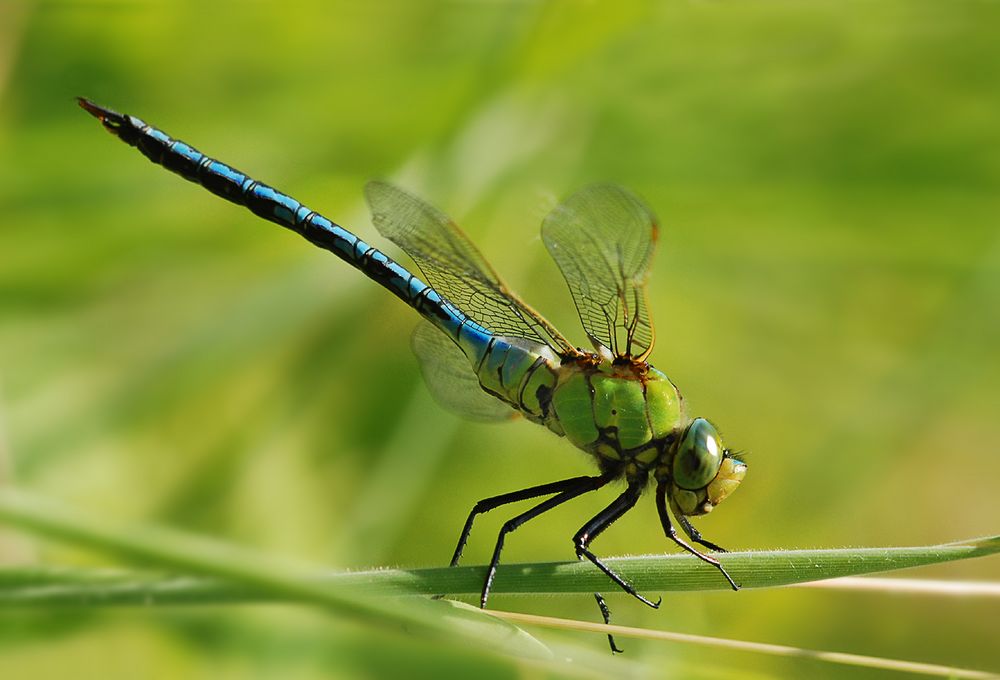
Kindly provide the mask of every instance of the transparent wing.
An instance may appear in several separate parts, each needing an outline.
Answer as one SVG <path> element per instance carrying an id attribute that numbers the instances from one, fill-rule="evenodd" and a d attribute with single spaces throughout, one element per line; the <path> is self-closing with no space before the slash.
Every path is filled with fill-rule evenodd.
<path id="1" fill-rule="evenodd" d="M 617 356 L 645 359 L 653 347 L 654 337 L 646 296 L 646 275 L 657 237 L 656 219 L 644 203 L 632 193 L 616 185 L 601 184 L 587 187 L 570 196 L 547 216 L 542 226 L 542 238 L 567 282 L 584 328 L 591 339 L 609 349 Z"/>
<path id="2" fill-rule="evenodd" d="M 422 374 L 430 392 L 443 407 L 466 418 L 483 421 L 495 421 L 515 418 L 518 413 L 505 403 L 483 391 L 465 355 L 448 337 L 428 322 L 421 322 L 414 330 L 411 340 L 411 346 L 418 359 Z"/>
<path id="3" fill-rule="evenodd" d="M 549 345 L 560 354 L 577 353 L 572 345 L 542 317 L 510 291 L 477 249 L 450 219 L 435 208 L 394 186 L 383 182 L 370 182 L 366 187 L 366 195 L 375 225 L 381 234 L 401 247 L 416 263 L 430 285 L 453 305 L 495 334 L 520 338 Z"/>

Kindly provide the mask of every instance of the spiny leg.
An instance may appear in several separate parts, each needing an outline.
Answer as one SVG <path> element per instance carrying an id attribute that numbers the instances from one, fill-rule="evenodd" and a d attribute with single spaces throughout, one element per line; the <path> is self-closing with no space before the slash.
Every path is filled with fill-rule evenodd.
<path id="1" fill-rule="evenodd" d="M 578 559 L 587 558 L 621 588 L 627 593 L 644 603 L 653 608 L 658 608 L 662 598 L 655 603 L 640 595 L 634 587 L 604 564 L 595 554 L 588 549 L 589 544 L 609 526 L 632 508 L 636 504 L 641 492 L 645 479 L 629 483 L 625 491 L 608 506 L 588 522 L 574 535 L 573 540 Z"/>
<path id="2" fill-rule="evenodd" d="M 605 624 L 609 625 L 611 621 L 611 616 L 610 611 L 604 599 L 601 594 L 595 592 L 594 596 L 599 607 Z M 624 650 L 617 647 L 613 635 L 609 632 L 607 635 L 612 654 L 618 653 L 622 653 Z"/>
<path id="3" fill-rule="evenodd" d="M 691 540 L 691 541 L 699 544 L 713 551 L 725 553 L 727 550 L 711 542 L 704 539 L 701 534 L 685 516 L 675 511 L 674 515 L 680 525 Z"/>
<path id="4" fill-rule="evenodd" d="M 667 510 L 666 499 L 667 483 L 662 481 L 657 484 L 656 495 L 656 505 L 662 526 L 667 536 L 679 546 L 685 550 L 703 561 L 716 567 L 729 583 L 734 590 L 739 590 L 739 587 L 717 559 L 701 553 L 681 538 L 677 533 L 670 520 Z"/>
<path id="5" fill-rule="evenodd" d="M 485 608 L 499 562 L 506 535 L 515 530 L 526 522 L 562 504 L 585 493 L 594 491 L 604 486 L 610 481 L 610 477 L 598 476 L 596 477 L 586 477 L 566 481 L 575 481 L 575 483 L 551 498 L 544 501 L 506 522 L 500 530 L 484 584 L 481 596 L 481 607 Z"/>
<path id="6" fill-rule="evenodd" d="M 581 476 L 540 485 L 484 499 L 477 502 L 470 512 L 462 531 L 451 561 L 450 566 L 457 566 L 461 557 L 474 523 L 476 516 L 504 505 L 545 495 L 560 493 L 588 480 L 600 479 L 600 477 Z"/>

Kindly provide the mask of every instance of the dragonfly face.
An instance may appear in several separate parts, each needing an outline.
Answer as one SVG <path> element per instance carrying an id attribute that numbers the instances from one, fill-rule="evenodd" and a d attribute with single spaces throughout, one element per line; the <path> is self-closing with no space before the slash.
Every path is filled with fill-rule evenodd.
<path id="1" fill-rule="evenodd" d="M 708 514 L 737 487 L 744 477 L 747 469 L 746 464 L 735 458 L 724 448 L 718 431 L 706 418 L 696 418 L 689 425 L 680 439 L 672 461 L 670 496 L 675 511 L 687 516 Z"/>

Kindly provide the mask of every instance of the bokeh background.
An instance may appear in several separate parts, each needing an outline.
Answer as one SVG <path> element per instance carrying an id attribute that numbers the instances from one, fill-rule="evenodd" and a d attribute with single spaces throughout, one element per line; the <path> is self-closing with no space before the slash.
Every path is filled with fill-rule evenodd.
<path id="1" fill-rule="evenodd" d="M 361 200 L 364 181 L 378 176 L 402 183 L 454 216 L 512 285 L 570 336 L 583 340 L 568 294 L 538 235 L 541 218 L 558 199 L 590 181 L 619 181 L 646 197 L 665 225 L 650 280 L 658 340 L 652 360 L 681 387 L 693 412 L 715 419 L 731 447 L 750 452 L 744 486 L 700 526 L 711 539 L 734 549 L 930 544 L 997 533 L 1000 430 L 1000 4 L 983 0 L 668 2 L 228 3 L 4 2 L 0 20 L 0 478 L 117 520 L 160 523 L 339 568 L 445 565 L 468 509 L 478 498 L 589 471 L 591 463 L 565 442 L 526 422 L 498 426 L 464 423 L 431 401 L 407 345 L 415 313 L 327 253 L 155 167 L 100 130 L 72 101 L 79 94 L 135 115 L 280 188 L 380 245 Z M 541 671 L 418 643 L 290 606 L 0 612 L 0 677 L 383 678 L 405 667 L 411 677 L 521 677 Z M 610 593 L 617 622 L 630 625 L 996 670 L 1000 615 L 994 601 L 792 590 L 671 594 L 657 613 Z M 608 662 L 601 636 L 535 631 L 574 659 L 565 668 L 640 677 L 840 677 L 844 669 L 816 663 L 625 640 L 627 656 Z M 508 540 L 506 561 L 572 559 L 570 536 L 614 492 L 561 507 Z M 594 545 L 604 555 L 668 552 L 650 502 L 644 502 Z M 108 565 L 107 559 L 0 530 L 0 562 Z M 593 620 L 591 597 L 493 597 L 495 607 Z M 913 576 L 997 580 L 997 560 L 979 560 L 915 572 Z M 487 560 L 503 511 L 480 520 L 466 554 L 469 564 Z"/>

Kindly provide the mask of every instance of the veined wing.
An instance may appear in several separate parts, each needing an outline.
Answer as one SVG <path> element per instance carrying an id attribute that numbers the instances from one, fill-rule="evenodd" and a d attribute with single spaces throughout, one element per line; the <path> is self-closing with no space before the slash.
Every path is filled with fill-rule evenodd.
<path id="1" fill-rule="evenodd" d="M 547 216 L 542 226 L 542 237 L 550 253 L 558 265 L 569 287 L 583 325 L 590 339 L 609 349 L 616 356 L 645 360 L 653 347 L 654 333 L 649 314 L 646 293 L 646 275 L 657 237 L 657 222 L 649 208 L 634 194 L 616 185 L 601 184 L 587 187 L 570 196 Z"/>
<path id="2" fill-rule="evenodd" d="M 498 421 L 513 419 L 518 414 L 509 405 L 486 393 L 481 387 L 463 352 L 441 331 L 428 322 L 423 321 L 414 330 L 411 340 L 411 346 L 418 359 L 424 379 L 433 397 L 446 409 L 470 419 L 482 421 Z"/>
<path id="3" fill-rule="evenodd" d="M 430 205 L 394 186 L 383 182 L 369 182 L 365 190 L 375 226 L 381 234 L 401 247 L 416 263 L 430 285 L 459 310 L 497 335 L 515 337 L 546 344 L 560 354 L 576 354 L 577 350 L 548 322 L 513 293 L 499 277 L 471 242 L 448 217 Z"/>

